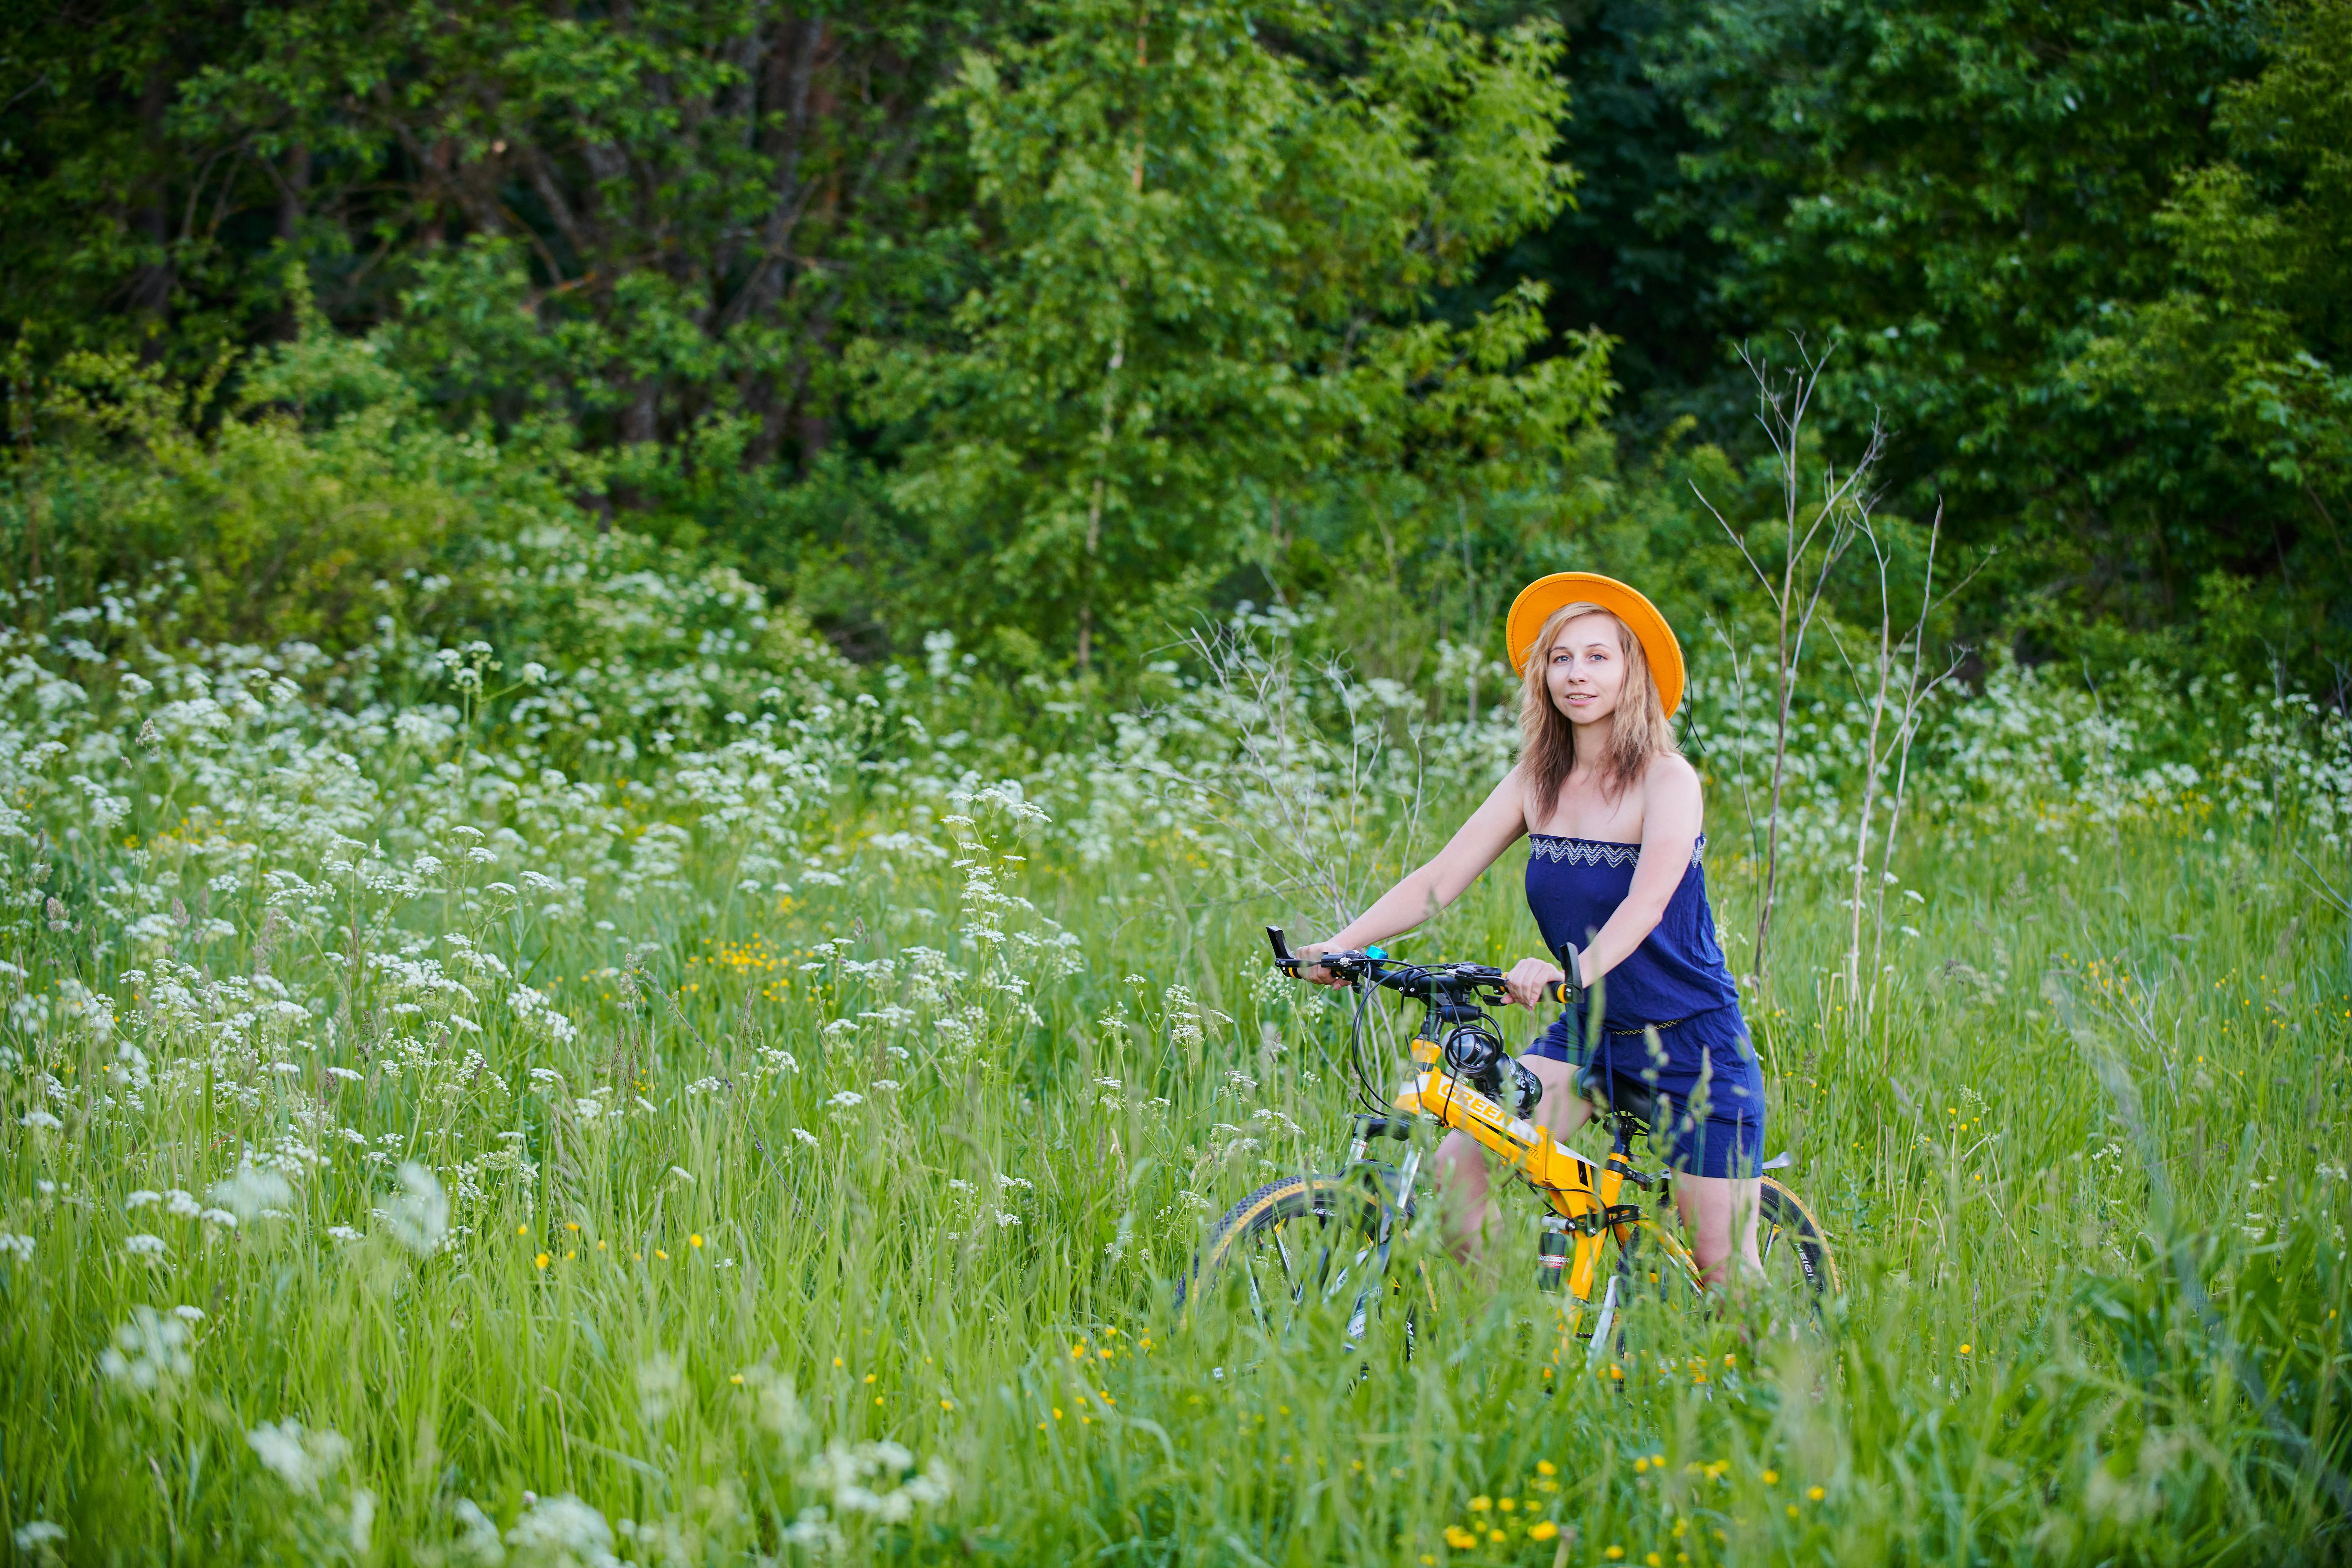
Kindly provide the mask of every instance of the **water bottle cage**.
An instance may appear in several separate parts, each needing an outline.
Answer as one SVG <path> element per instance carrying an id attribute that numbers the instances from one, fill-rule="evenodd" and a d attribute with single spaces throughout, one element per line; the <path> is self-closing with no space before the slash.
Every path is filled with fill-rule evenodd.
<path id="1" fill-rule="evenodd" d="M 1643 1211 L 1638 1205 L 1617 1204 L 1567 1220 L 1567 1227 L 1573 1233 L 1590 1237 L 1596 1237 L 1619 1226 L 1640 1224 L 1643 1218 Z"/>

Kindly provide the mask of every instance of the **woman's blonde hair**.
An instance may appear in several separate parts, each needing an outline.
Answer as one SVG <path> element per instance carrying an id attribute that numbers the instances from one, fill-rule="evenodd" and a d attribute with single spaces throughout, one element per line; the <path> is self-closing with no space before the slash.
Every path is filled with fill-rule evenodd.
<path id="1" fill-rule="evenodd" d="M 1580 601 L 1564 605 L 1548 617 L 1529 650 L 1524 668 L 1520 717 L 1523 776 L 1538 817 L 1549 816 L 1576 761 L 1575 728 L 1551 698 L 1546 677 L 1552 646 L 1567 624 L 1581 616 L 1601 615 L 1615 626 L 1626 672 L 1623 690 L 1614 713 L 1606 756 L 1599 759 L 1605 795 L 1613 799 L 1642 777 L 1654 757 L 1678 752 L 1649 662 L 1638 637 L 1620 616 L 1596 604 Z"/>

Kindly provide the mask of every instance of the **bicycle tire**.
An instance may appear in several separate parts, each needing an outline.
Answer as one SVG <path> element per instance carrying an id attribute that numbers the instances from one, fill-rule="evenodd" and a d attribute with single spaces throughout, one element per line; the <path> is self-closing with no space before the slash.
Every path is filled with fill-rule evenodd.
<path id="1" fill-rule="evenodd" d="M 1808 1208 L 1793 1192 L 1768 1177 L 1760 1184 L 1758 1242 L 1768 1289 L 1777 1282 L 1819 1315 L 1827 1298 L 1843 1288 L 1828 1237 Z M 1645 1215 L 1616 1256 L 1620 1307 L 1630 1310 L 1637 1300 L 1685 1309 L 1696 1308 L 1709 1294 L 1693 1259 L 1661 1218 Z"/>
<path id="2" fill-rule="evenodd" d="M 1263 1286 L 1255 1267 L 1261 1253 L 1270 1247 L 1276 1274 L 1294 1306 L 1310 1290 L 1329 1283 L 1336 1247 L 1345 1243 L 1351 1259 L 1380 1240 L 1389 1207 L 1366 1173 L 1349 1176 L 1311 1173 L 1277 1178 L 1260 1186 L 1234 1205 L 1212 1226 L 1189 1270 L 1176 1281 L 1173 1302 L 1180 1310 L 1199 1296 L 1204 1284 L 1239 1264 L 1253 1268 L 1251 1286 L 1263 1305 Z M 1293 1249 L 1285 1232 L 1297 1236 L 1302 1244 Z"/>
<path id="3" fill-rule="evenodd" d="M 1817 1309 L 1832 1295 L 1842 1294 L 1843 1287 L 1829 1238 L 1810 1210 L 1792 1191 L 1769 1176 L 1760 1181 L 1758 1248 L 1765 1263 L 1768 1278 L 1773 1273 L 1776 1252 L 1784 1247 L 1790 1249 L 1780 1255 L 1793 1260 L 1804 1294 Z"/>

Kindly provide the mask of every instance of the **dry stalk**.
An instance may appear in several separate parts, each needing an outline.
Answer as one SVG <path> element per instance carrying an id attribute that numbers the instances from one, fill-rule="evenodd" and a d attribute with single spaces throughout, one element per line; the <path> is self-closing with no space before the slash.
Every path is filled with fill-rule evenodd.
<path id="1" fill-rule="evenodd" d="M 1694 482 L 1693 492 L 1738 548 L 1775 610 L 1778 625 L 1775 648 L 1776 725 L 1769 808 L 1766 828 L 1765 876 L 1754 942 L 1755 975 L 1759 995 L 1769 994 L 1769 938 L 1778 889 L 1778 853 L 1790 727 L 1803 648 L 1832 573 L 1856 535 L 1856 520 L 1865 510 L 1866 480 L 1883 454 L 1885 438 L 1883 424 L 1874 416 L 1863 452 L 1842 477 L 1834 465 L 1823 465 L 1818 499 L 1812 500 L 1802 446 L 1804 426 L 1829 353 L 1815 358 L 1799 337 L 1796 347 L 1801 368 L 1775 376 L 1769 361 L 1759 361 L 1743 348 L 1741 357 L 1758 385 L 1758 419 L 1773 445 L 1781 489 L 1781 558 L 1778 579 L 1759 562 L 1745 535 L 1734 529 Z"/>

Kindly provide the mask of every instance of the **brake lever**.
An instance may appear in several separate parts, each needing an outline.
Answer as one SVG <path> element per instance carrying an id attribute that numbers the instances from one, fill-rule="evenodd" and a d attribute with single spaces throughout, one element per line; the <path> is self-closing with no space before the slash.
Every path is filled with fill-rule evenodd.
<path id="1" fill-rule="evenodd" d="M 1275 967 L 1291 977 L 1299 977 L 1307 967 L 1323 967 L 1337 975 L 1345 988 L 1355 989 L 1363 977 L 1371 973 L 1371 964 L 1386 956 L 1376 949 L 1367 952 L 1330 952 L 1310 960 L 1295 955 L 1287 946 L 1283 928 L 1264 927 L 1273 952 Z"/>

